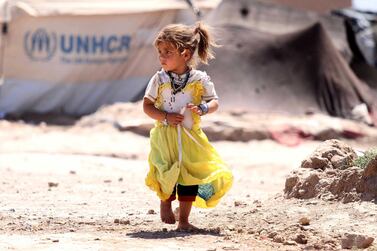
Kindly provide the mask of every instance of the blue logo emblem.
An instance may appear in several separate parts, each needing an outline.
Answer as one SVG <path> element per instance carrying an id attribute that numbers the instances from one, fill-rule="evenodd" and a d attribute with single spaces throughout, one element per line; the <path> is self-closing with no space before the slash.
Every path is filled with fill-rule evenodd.
<path id="1" fill-rule="evenodd" d="M 36 61 L 47 61 L 51 59 L 55 53 L 57 48 L 57 35 L 53 32 L 48 32 L 44 29 L 40 28 L 33 32 L 28 31 L 24 37 L 24 46 L 26 53 L 31 60 Z"/>

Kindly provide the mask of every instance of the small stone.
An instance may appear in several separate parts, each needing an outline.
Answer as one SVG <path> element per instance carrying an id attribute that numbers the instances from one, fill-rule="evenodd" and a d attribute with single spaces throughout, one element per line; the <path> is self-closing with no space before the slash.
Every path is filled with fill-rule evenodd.
<path id="1" fill-rule="evenodd" d="M 111 183 L 113 181 L 109 180 L 104 180 L 104 183 Z"/>
<path id="2" fill-rule="evenodd" d="M 162 230 L 163 232 L 167 232 L 167 228 L 163 228 Z"/>
<path id="3" fill-rule="evenodd" d="M 274 238 L 273 236 L 273 241 L 277 243 L 282 243 L 286 240 L 282 237 L 280 236 L 275 236 Z"/>
<path id="4" fill-rule="evenodd" d="M 258 212 L 258 209 L 255 208 L 256 209 L 249 210 L 251 211 L 249 212 L 253 214 Z"/>
<path id="5" fill-rule="evenodd" d="M 249 229 L 247 233 L 250 234 L 255 234 L 255 230 Z"/>
<path id="6" fill-rule="evenodd" d="M 268 236 L 269 238 L 273 238 L 279 234 L 276 232 L 272 232 L 268 234 Z"/>
<path id="7" fill-rule="evenodd" d="M 57 239 L 54 240 L 51 241 L 55 243 L 59 242 L 59 240 Z"/>
<path id="8" fill-rule="evenodd" d="M 156 214 L 156 213 L 153 209 L 149 209 L 151 210 L 148 210 L 148 214 Z"/>
<path id="9" fill-rule="evenodd" d="M 121 220 L 120 219 L 119 224 L 128 225 L 130 224 L 130 220 Z"/>
<path id="10" fill-rule="evenodd" d="M 119 225 L 120 221 L 119 219 L 118 219 L 114 219 L 114 223 L 118 223 Z"/>
<path id="11" fill-rule="evenodd" d="M 262 229 L 259 233 L 260 236 L 267 236 L 267 231 L 263 229 L 263 231 Z"/>
<path id="12" fill-rule="evenodd" d="M 96 238 L 93 240 L 97 241 L 101 239 L 100 238 Z"/>
<path id="13" fill-rule="evenodd" d="M 77 173 L 74 171 L 72 169 L 69 173 L 73 175 Z"/>
<path id="14" fill-rule="evenodd" d="M 310 225 L 310 219 L 306 217 L 303 217 L 299 219 L 299 223 L 304 226 Z"/>
<path id="15" fill-rule="evenodd" d="M 288 245 L 293 246 L 297 245 L 295 241 L 289 240 L 287 241 L 286 241 L 282 244 L 284 245 Z"/>
<path id="16" fill-rule="evenodd" d="M 121 177 L 117 180 L 120 182 L 124 181 L 123 180 L 123 178 Z"/>
<path id="17" fill-rule="evenodd" d="M 295 239 L 296 242 L 300 244 L 307 244 L 308 241 L 306 236 L 302 234 L 298 234 Z"/>
<path id="18" fill-rule="evenodd" d="M 58 183 L 52 182 L 48 182 L 48 186 L 51 188 L 52 187 L 58 187 Z"/>

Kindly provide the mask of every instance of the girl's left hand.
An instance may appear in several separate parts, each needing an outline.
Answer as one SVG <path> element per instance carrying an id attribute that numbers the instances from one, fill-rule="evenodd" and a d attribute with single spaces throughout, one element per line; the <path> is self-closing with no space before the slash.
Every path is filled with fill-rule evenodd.
<path id="1" fill-rule="evenodd" d="M 185 106 L 193 112 L 199 115 L 202 115 L 202 113 L 201 109 L 197 106 L 191 103 L 190 103 Z"/>

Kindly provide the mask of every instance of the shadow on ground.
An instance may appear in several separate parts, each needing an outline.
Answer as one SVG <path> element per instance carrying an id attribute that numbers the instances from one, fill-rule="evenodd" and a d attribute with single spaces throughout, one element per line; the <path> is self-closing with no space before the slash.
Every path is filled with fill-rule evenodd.
<path id="1" fill-rule="evenodd" d="M 127 236 L 129 236 L 132 238 L 153 239 L 165 239 L 169 238 L 182 237 L 194 235 L 207 235 L 218 236 L 222 236 L 218 227 L 213 229 L 201 229 L 190 231 L 180 231 L 174 230 L 166 231 L 168 230 L 147 231 L 140 231 L 132 233 L 128 233 Z"/>

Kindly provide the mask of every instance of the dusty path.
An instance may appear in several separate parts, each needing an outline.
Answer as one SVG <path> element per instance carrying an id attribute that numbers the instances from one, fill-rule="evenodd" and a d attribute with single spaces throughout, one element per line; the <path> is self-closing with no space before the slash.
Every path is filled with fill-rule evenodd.
<path id="1" fill-rule="evenodd" d="M 187 250 L 298 250 L 306 248 L 338 249 L 342 231 L 363 231 L 375 237 L 377 230 L 375 223 L 377 208 L 374 203 L 345 204 L 326 203 L 314 200 L 309 201 L 285 200 L 281 196 L 286 176 L 290 171 L 298 167 L 302 159 L 314 150 L 318 142 L 309 141 L 295 148 L 286 147 L 267 140 L 244 143 L 234 142 L 215 142 L 215 146 L 231 167 L 235 176 L 234 187 L 217 208 L 209 210 L 194 209 L 192 215 L 193 223 L 203 229 L 200 233 L 181 233 L 174 231 L 175 227 L 159 223 L 159 200 L 143 184 L 147 168 L 148 139 L 128 132 L 121 133 L 111 127 L 75 128 L 66 128 L 46 126 L 33 126 L 2 121 L 0 125 L 0 168 L 2 174 L 0 180 L 0 250 Z M 313 220 L 308 229 L 303 229 L 297 222 L 303 215 Z M 308 243 L 300 244 L 294 240 L 299 232 L 303 231 Z M 365 229 L 367 222 L 371 226 Z"/>

